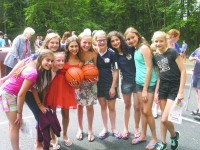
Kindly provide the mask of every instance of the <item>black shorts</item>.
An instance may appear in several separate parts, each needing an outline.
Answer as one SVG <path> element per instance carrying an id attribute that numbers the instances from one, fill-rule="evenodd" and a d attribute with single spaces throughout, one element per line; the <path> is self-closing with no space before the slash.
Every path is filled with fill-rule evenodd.
<path id="1" fill-rule="evenodd" d="M 175 100 L 177 96 L 180 84 L 180 81 L 172 82 L 166 81 L 162 81 L 161 79 L 159 87 L 159 91 L 158 98 L 161 99 L 166 99 Z"/>
<path id="2" fill-rule="evenodd" d="M 111 99 L 109 94 L 110 88 L 112 86 L 108 85 L 103 84 L 105 85 L 99 84 L 97 84 L 97 97 L 105 97 L 107 101 L 108 100 L 113 100 L 117 98 L 118 96 L 117 92 L 117 88 L 115 88 L 115 93 L 116 93 L 114 97 L 112 98 Z"/>

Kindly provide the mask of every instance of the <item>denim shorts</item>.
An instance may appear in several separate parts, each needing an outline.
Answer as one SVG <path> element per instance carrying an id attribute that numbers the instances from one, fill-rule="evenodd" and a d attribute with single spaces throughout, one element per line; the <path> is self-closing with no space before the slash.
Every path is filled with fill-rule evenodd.
<path id="1" fill-rule="evenodd" d="M 159 86 L 159 91 L 158 98 L 161 99 L 166 99 L 175 100 L 177 96 L 180 84 L 180 83 L 179 81 L 175 82 L 163 81 L 161 79 Z"/>
<path id="2" fill-rule="evenodd" d="M 193 81 L 192 85 L 193 83 L 193 88 L 200 89 L 200 78 L 194 77 L 193 75 Z"/>
<path id="3" fill-rule="evenodd" d="M 0 103 L 2 107 L 2 110 L 5 112 L 17 111 L 17 96 L 13 94 L 11 94 L 3 90 L 2 91 L 0 98 Z"/>
<path id="4" fill-rule="evenodd" d="M 156 86 L 156 85 L 152 86 L 148 86 L 147 92 L 150 93 L 154 94 Z M 143 91 L 143 87 L 145 87 L 138 84 L 136 84 L 136 91 L 138 92 L 142 92 Z"/>
<path id="5" fill-rule="evenodd" d="M 135 81 L 130 82 L 128 81 L 122 80 L 121 86 L 121 90 L 122 94 L 127 94 L 136 93 L 136 85 Z"/>
<path id="6" fill-rule="evenodd" d="M 97 84 L 97 97 L 105 97 L 106 100 L 113 100 L 117 98 L 118 96 L 117 92 L 117 88 L 115 88 L 115 93 L 116 93 L 114 97 L 112 98 L 111 99 L 109 94 L 110 88 L 112 86 L 108 85 Z"/>

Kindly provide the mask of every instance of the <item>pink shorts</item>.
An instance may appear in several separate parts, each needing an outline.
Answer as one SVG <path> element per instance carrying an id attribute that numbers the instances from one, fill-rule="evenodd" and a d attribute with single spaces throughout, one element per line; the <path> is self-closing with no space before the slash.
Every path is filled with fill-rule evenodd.
<path id="1" fill-rule="evenodd" d="M 17 96 L 13 94 L 11 94 L 3 90 L 2 90 L 0 98 L 0 103 L 2 107 L 2 109 L 4 112 L 17 111 Z"/>

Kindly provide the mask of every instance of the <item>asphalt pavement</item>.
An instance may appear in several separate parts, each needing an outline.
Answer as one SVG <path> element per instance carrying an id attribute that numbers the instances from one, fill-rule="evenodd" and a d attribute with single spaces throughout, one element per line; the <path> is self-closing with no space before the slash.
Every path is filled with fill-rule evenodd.
<path id="1" fill-rule="evenodd" d="M 144 142 L 137 145 L 132 145 L 131 142 L 133 138 L 134 121 L 133 118 L 133 108 L 131 111 L 131 116 L 129 124 L 129 128 L 131 135 L 128 140 L 124 140 L 120 139 L 120 140 L 115 139 L 112 135 L 109 121 L 109 125 L 110 133 L 106 139 L 102 140 L 98 139 L 98 135 L 102 129 L 102 123 L 99 103 L 94 106 L 95 111 L 93 127 L 95 138 L 95 142 L 88 142 L 87 137 L 87 124 L 86 111 L 84 108 L 84 139 L 81 141 L 76 140 L 75 136 L 78 128 L 77 123 L 76 110 L 70 110 L 70 122 L 68 130 L 68 135 L 73 143 L 73 145 L 69 147 L 65 146 L 63 142 L 61 136 L 58 140 L 61 146 L 61 150 L 69 150 L 67 149 L 75 150 L 106 150 L 110 149 L 117 150 L 127 150 L 131 149 L 140 150 L 144 150 L 150 139 L 150 132 L 149 127 L 147 133 L 147 142 Z M 184 110 L 183 115 L 183 121 L 181 125 L 175 123 L 175 128 L 181 133 L 179 150 L 200 150 L 200 144 L 199 140 L 200 136 L 200 122 L 193 120 L 194 116 L 191 115 L 191 110 L 197 109 L 197 105 L 195 92 L 192 88 L 190 97 L 189 92 L 191 81 L 191 77 L 193 66 L 192 64 L 186 64 L 187 74 L 187 82 L 185 88 L 185 100 L 189 99 L 188 110 Z M 29 109 L 25 104 L 24 108 L 23 117 L 26 121 L 30 123 L 30 126 L 32 130 L 32 134 L 30 135 L 20 133 L 20 146 L 21 150 L 34 150 L 35 131 L 35 127 L 36 123 L 33 116 L 31 111 Z M 0 111 L 0 150 L 11 150 L 11 146 L 9 140 L 7 132 L 8 128 L 8 124 L 7 119 L 4 112 Z M 116 104 L 117 116 L 116 120 L 117 124 L 117 128 L 122 134 L 123 130 L 123 118 L 124 104 L 123 99 L 117 99 Z M 160 115 L 156 120 L 156 127 L 157 131 L 158 139 L 160 139 L 160 131 L 159 127 L 160 121 Z M 168 133 L 167 138 L 168 149 L 170 149 L 170 137 Z M 57 111 L 58 117 L 61 123 L 61 114 L 59 108 Z"/>

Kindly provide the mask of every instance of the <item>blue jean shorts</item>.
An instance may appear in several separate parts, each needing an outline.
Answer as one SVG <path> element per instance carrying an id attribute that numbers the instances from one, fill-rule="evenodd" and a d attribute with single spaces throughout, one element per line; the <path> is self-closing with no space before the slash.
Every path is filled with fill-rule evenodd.
<path id="1" fill-rule="evenodd" d="M 150 93 L 154 94 L 156 86 L 156 85 L 152 86 L 148 86 L 147 92 Z M 138 84 L 136 84 L 136 91 L 138 92 L 142 92 L 143 91 L 143 87 L 145 87 Z"/>
<path id="2" fill-rule="evenodd" d="M 193 76 L 193 81 L 192 85 L 193 83 L 193 88 L 198 89 L 200 89 L 200 78 L 196 77 Z"/>
<path id="3" fill-rule="evenodd" d="M 13 94 L 11 94 L 3 90 L 2 90 L 0 98 L 0 103 L 2 107 L 2 109 L 4 112 L 17 111 L 17 96 Z"/>
<path id="4" fill-rule="evenodd" d="M 121 90 L 122 94 L 127 94 L 136 93 L 136 85 L 135 81 L 129 82 L 131 81 L 128 81 L 122 80 L 121 86 Z"/>

